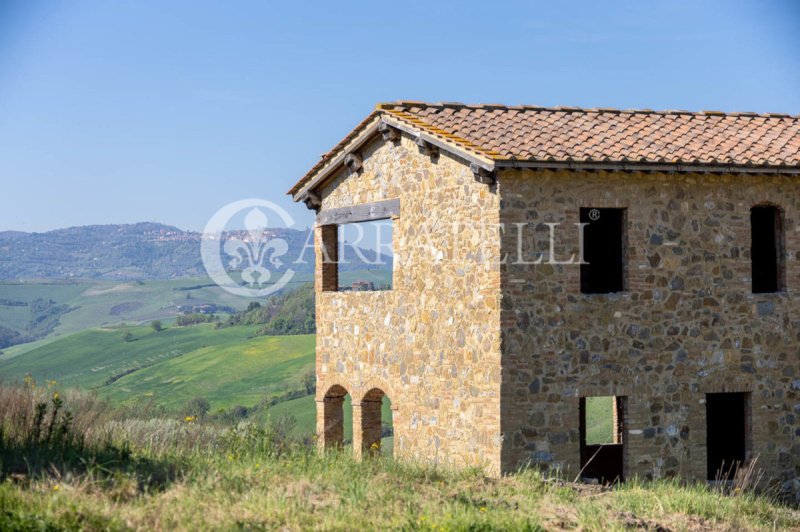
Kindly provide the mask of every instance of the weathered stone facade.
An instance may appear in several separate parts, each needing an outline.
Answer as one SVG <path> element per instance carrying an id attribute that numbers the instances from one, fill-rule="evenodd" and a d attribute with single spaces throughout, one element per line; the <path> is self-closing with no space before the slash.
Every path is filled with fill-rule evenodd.
<path id="1" fill-rule="evenodd" d="M 578 266 L 570 265 L 504 265 L 502 279 L 502 398 L 503 465 L 505 471 L 532 460 L 577 474 L 579 450 L 578 398 L 589 396 L 626 396 L 625 443 L 626 475 L 706 478 L 706 429 L 705 394 L 717 392 L 750 392 L 749 454 L 771 477 L 785 480 L 800 476 L 800 394 L 800 304 L 794 294 L 800 281 L 798 213 L 800 206 L 800 185 L 791 177 L 553 171 L 505 171 L 499 178 L 502 223 L 529 222 L 540 226 L 523 234 L 523 250 L 548 250 L 550 229 L 539 224 L 560 221 L 556 259 L 563 260 L 578 250 L 577 224 L 579 207 L 624 207 L 627 211 L 627 290 L 617 294 L 581 294 Z M 769 201 L 784 210 L 787 290 L 772 294 L 751 294 L 750 207 Z M 516 232 L 505 232 L 502 248 L 511 252 L 517 247 Z"/>
<path id="2" fill-rule="evenodd" d="M 392 291 L 323 291 L 324 253 L 317 253 L 317 369 L 318 433 L 324 437 L 326 426 L 335 425 L 338 408 L 331 408 L 327 424 L 325 402 L 338 401 L 336 394 L 325 399 L 330 390 L 340 385 L 353 399 L 353 441 L 358 454 L 370 447 L 361 425 L 374 423 L 375 409 L 367 396 L 375 388 L 388 395 L 392 403 L 395 455 L 457 465 L 478 465 L 499 472 L 501 444 L 500 415 L 500 279 L 498 231 L 499 196 L 475 180 L 467 165 L 445 152 L 434 158 L 421 154 L 413 140 L 405 136 L 396 142 L 375 141 L 363 149 L 363 168 L 351 175 L 344 169 L 321 191 L 322 210 L 400 198 L 400 215 L 393 222 L 394 271 Z M 453 224 L 464 229 L 456 236 L 464 245 L 453 251 Z M 316 246 L 321 250 L 324 227 L 317 227 Z M 372 407 L 372 416 L 363 414 Z"/>
<path id="3" fill-rule="evenodd" d="M 573 479 L 581 469 L 580 400 L 585 397 L 610 396 L 625 398 L 619 411 L 625 476 L 706 478 L 706 393 L 747 392 L 747 454 L 769 478 L 782 481 L 800 477 L 800 304 L 794 295 L 800 285 L 800 186 L 795 177 L 765 174 L 498 169 L 489 183 L 481 182 L 467 160 L 444 150 L 431 156 L 405 131 L 391 139 L 373 138 L 361 147 L 358 169 L 341 168 L 315 190 L 321 212 L 399 198 L 401 211 L 394 219 L 394 287 L 392 291 L 337 292 L 324 273 L 333 269 L 317 252 L 317 368 L 318 434 L 323 447 L 341 440 L 341 403 L 345 392 L 353 397 L 353 443 L 358 457 L 379 438 L 380 398 L 385 392 L 392 402 L 396 457 L 457 465 L 479 465 L 498 475 L 531 463 Z M 579 264 L 549 264 L 550 223 L 557 223 L 554 260 L 562 261 L 579 252 L 579 209 L 584 208 L 625 208 L 625 291 L 609 294 L 581 294 Z M 785 289 L 777 293 L 751 293 L 750 208 L 764 203 L 780 206 L 785 230 Z M 320 224 L 316 229 L 316 247 L 321 250 L 331 228 Z M 536 258 L 545 255 L 542 264 L 519 264 Z"/>

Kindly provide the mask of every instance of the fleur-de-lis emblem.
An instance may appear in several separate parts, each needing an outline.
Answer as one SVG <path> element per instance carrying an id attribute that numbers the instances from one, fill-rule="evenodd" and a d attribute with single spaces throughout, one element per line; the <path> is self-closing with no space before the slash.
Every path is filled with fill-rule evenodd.
<path id="1" fill-rule="evenodd" d="M 265 265 L 265 260 L 277 270 L 283 266 L 283 261 L 279 258 L 288 252 L 288 245 L 286 241 L 280 238 L 269 239 L 265 231 L 268 226 L 268 218 L 260 209 L 254 208 L 249 211 L 244 220 L 248 235 L 247 241 L 237 238 L 228 239 L 224 244 L 224 252 L 233 258 L 229 262 L 231 268 L 236 269 L 245 266 L 241 274 L 244 281 L 251 287 L 257 286 L 261 287 L 271 279 L 271 272 Z"/>
<path id="2" fill-rule="evenodd" d="M 289 247 L 287 241 L 276 237 L 274 231 L 270 229 L 270 222 L 274 222 L 276 227 L 294 228 L 295 221 L 287 211 L 271 201 L 255 198 L 234 201 L 222 207 L 210 218 L 203 231 L 200 248 L 201 259 L 209 278 L 225 291 L 238 296 L 263 298 L 280 290 L 288 284 L 295 274 L 292 260 L 288 257 Z M 228 230 L 228 226 L 243 213 L 246 232 L 232 233 Z M 235 271 L 240 273 L 241 277 L 231 275 Z"/>

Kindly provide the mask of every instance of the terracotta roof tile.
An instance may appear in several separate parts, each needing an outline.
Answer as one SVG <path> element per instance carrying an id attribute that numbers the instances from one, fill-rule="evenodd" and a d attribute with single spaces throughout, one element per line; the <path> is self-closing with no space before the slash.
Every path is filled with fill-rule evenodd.
<path id="1" fill-rule="evenodd" d="M 774 113 L 770 114 L 672 111 L 589 109 L 570 107 L 505 106 L 498 104 L 426 103 L 422 102 L 402 101 L 377 105 L 375 111 L 338 145 L 328 152 L 292 190 L 297 191 L 331 160 L 377 116 L 385 115 L 455 144 L 468 151 L 493 160 L 539 161 L 622 162 L 783 167 L 800 168 L 800 117 Z"/>
<path id="2" fill-rule="evenodd" d="M 468 105 L 458 104 L 458 111 L 453 113 L 450 104 L 430 104 L 399 102 L 380 106 L 390 114 L 403 113 L 415 118 L 418 127 L 430 127 L 450 133 L 454 139 L 462 139 L 479 148 L 499 152 L 495 159 L 542 160 L 624 161 L 748 165 L 761 164 L 796 167 L 800 164 L 800 118 L 783 114 L 725 113 L 718 111 L 705 111 L 694 113 L 679 111 L 584 109 L 569 107 L 546 108 L 526 106 Z"/>

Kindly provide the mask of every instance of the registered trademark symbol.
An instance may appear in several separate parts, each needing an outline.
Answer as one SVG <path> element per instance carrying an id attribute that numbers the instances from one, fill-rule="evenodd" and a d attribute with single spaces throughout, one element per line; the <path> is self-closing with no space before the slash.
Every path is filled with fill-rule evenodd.
<path id="1" fill-rule="evenodd" d="M 597 209 L 591 209 L 589 213 L 589 218 L 593 221 L 597 221 L 600 217 L 600 211 Z"/>

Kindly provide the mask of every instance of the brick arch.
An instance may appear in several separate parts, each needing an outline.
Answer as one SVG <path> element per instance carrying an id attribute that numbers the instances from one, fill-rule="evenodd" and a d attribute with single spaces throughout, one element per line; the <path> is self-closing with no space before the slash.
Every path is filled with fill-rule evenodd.
<path id="1" fill-rule="evenodd" d="M 344 410 L 343 406 L 345 397 L 349 392 L 345 387 L 339 384 L 332 384 L 326 391 L 321 401 L 321 407 L 318 407 L 318 422 L 317 420 L 319 442 L 322 449 L 341 448 L 344 444 Z"/>
<path id="2" fill-rule="evenodd" d="M 389 395 L 378 387 L 373 387 L 366 392 L 362 398 L 362 402 L 369 401 L 374 401 L 381 402 L 384 396 Z"/>
<path id="3" fill-rule="evenodd" d="M 332 385 L 328 387 L 327 391 L 325 393 L 324 397 L 327 398 L 343 397 L 349 394 L 349 393 L 346 387 L 342 385 L 337 383 Z"/>
<path id="4" fill-rule="evenodd" d="M 377 375 L 370 375 L 370 376 L 357 384 L 357 386 L 353 386 L 352 393 L 354 401 L 358 400 L 360 398 L 363 400 L 376 391 L 382 393 L 394 400 L 397 395 L 393 387 L 387 379 Z"/>

